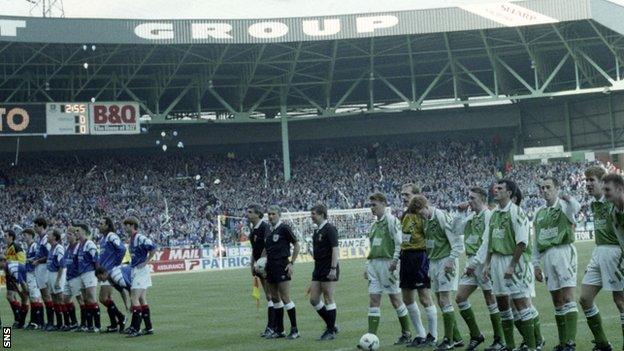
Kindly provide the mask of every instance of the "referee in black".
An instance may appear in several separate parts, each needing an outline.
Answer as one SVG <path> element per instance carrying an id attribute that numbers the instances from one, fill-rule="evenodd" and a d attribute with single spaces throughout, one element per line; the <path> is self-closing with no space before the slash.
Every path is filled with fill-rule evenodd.
<path id="1" fill-rule="evenodd" d="M 265 248 L 267 260 L 266 271 L 266 280 L 269 286 L 270 295 L 275 313 L 275 327 L 273 333 L 265 337 L 268 339 L 283 338 L 294 339 L 299 338 L 296 319 L 296 311 L 294 302 L 290 298 L 290 282 L 293 272 L 293 266 L 300 250 L 300 246 L 296 237 L 291 228 L 286 224 L 281 221 L 281 210 L 279 206 L 269 206 L 268 213 L 271 233 L 265 238 Z M 287 311 L 291 325 L 291 331 L 287 337 L 284 332 L 284 309 Z M 293 248 L 291 257 L 291 243 Z"/>
<path id="2" fill-rule="evenodd" d="M 336 319 L 336 306 L 333 296 L 335 288 L 339 275 L 339 267 L 338 262 L 339 254 L 338 235 L 336 227 L 327 221 L 327 209 L 324 205 L 320 204 L 311 208 L 311 218 L 313 222 L 317 227 L 313 235 L 313 246 L 314 268 L 310 291 L 310 302 L 317 312 L 326 323 L 326 330 L 318 340 L 334 340 L 337 331 L 335 325 Z M 323 294 L 324 302 L 321 299 L 321 293 Z"/>
<path id="3" fill-rule="evenodd" d="M 252 275 L 258 278 L 264 291 L 268 306 L 267 309 L 267 325 L 264 331 L 259 336 L 264 337 L 273 333 L 275 315 L 272 302 L 265 279 L 264 275 L 257 273 L 254 268 L 256 261 L 261 258 L 265 247 L 265 239 L 271 232 L 270 226 L 267 222 L 262 220 L 264 212 L 261 206 L 257 204 L 252 204 L 248 206 L 246 213 L 251 226 L 251 232 L 249 238 L 252 247 L 251 264 L 251 271 Z"/>

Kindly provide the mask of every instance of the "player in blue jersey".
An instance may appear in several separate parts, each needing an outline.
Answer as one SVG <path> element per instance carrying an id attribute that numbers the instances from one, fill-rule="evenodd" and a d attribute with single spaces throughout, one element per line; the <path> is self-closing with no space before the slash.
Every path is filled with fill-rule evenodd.
<path id="1" fill-rule="evenodd" d="M 32 228 L 27 228 L 22 231 L 22 235 L 26 244 L 26 261 L 25 265 L 26 273 L 26 281 L 31 307 L 31 313 L 30 322 L 25 328 L 29 330 L 36 330 L 42 328 L 44 325 L 44 315 L 42 298 L 40 290 L 37 284 L 35 273 L 36 268 L 33 262 L 37 259 L 38 251 L 38 246 L 35 240 L 36 234 Z"/>
<path id="2" fill-rule="evenodd" d="M 45 328 L 49 328 L 54 325 L 54 304 L 52 300 L 51 295 L 47 287 L 47 268 L 46 263 L 50 246 L 48 242 L 47 233 L 48 224 L 46 219 L 42 217 L 39 217 L 34 220 L 34 229 L 37 234 L 36 240 L 38 249 L 36 259 L 32 262 L 35 266 L 35 277 L 43 299 L 44 300 L 47 319 L 47 323 Z"/>
<path id="3" fill-rule="evenodd" d="M 115 267 L 119 266 L 121 263 L 126 251 L 125 245 L 116 233 L 112 219 L 109 217 L 101 217 L 98 228 L 101 235 L 99 243 L 99 249 L 100 249 L 98 262 L 100 267 L 104 268 L 105 270 L 110 271 Z M 99 301 L 107 308 L 107 312 L 111 323 L 104 331 L 108 332 L 124 331 L 125 321 L 125 316 L 117 308 L 112 298 L 112 288 L 106 280 L 101 282 L 100 286 Z"/>
<path id="4" fill-rule="evenodd" d="M 130 242 L 131 264 L 132 270 L 131 275 L 132 285 L 130 293 L 131 297 L 131 304 L 132 318 L 131 325 L 128 329 L 128 337 L 133 337 L 153 334 L 149 305 L 147 303 L 146 296 L 147 288 L 151 287 L 150 267 L 146 265 L 152 258 L 155 253 L 156 247 L 152 240 L 145 235 L 138 232 L 139 226 L 139 220 L 135 217 L 128 217 L 123 222 L 124 230 L 129 237 Z M 145 324 L 145 328 L 142 333 L 139 332 L 142 319 Z"/>
<path id="5" fill-rule="evenodd" d="M 51 293 L 54 304 L 55 317 L 56 321 L 56 325 L 49 326 L 45 329 L 48 331 L 53 331 L 60 330 L 63 326 L 63 301 L 62 294 L 65 283 L 65 263 L 64 259 L 65 253 L 65 249 L 61 243 L 61 233 L 57 228 L 48 233 L 48 241 L 50 244 L 50 249 L 46 263 L 47 267 L 47 290 Z"/>
<path id="6" fill-rule="evenodd" d="M 125 264 L 116 267 L 109 271 L 101 267 L 96 268 L 96 276 L 101 283 L 106 282 L 120 293 L 126 309 L 129 309 L 128 302 L 128 294 L 131 290 L 132 286 L 132 269 L 131 265 Z"/>
<path id="7" fill-rule="evenodd" d="M 100 312 L 96 297 L 97 278 L 95 276 L 95 270 L 98 259 L 97 247 L 93 241 L 89 239 L 90 233 L 88 226 L 82 223 L 74 225 L 79 242 L 78 257 L 78 271 L 81 284 L 81 290 L 83 298 L 85 302 L 86 324 L 88 332 L 98 333 L 101 327 L 100 322 Z"/>
<path id="8" fill-rule="evenodd" d="M 81 294 L 81 288 L 78 270 L 78 260 L 77 258 L 79 245 L 76 236 L 74 227 L 69 227 L 66 236 L 68 245 L 65 249 L 65 267 L 66 281 L 63 290 L 63 315 L 65 320 L 65 324 L 62 331 L 73 331 L 85 326 L 85 322 L 84 303 Z M 78 325 L 75 308 L 71 299 L 75 297 L 81 307 L 81 326 Z"/>

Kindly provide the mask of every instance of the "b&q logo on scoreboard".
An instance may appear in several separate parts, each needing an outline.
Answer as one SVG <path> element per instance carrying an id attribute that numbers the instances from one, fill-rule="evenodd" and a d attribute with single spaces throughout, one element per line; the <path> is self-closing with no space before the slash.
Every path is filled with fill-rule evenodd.
<path id="1" fill-rule="evenodd" d="M 89 103 L 90 128 L 91 134 L 96 135 L 119 134 L 136 134 L 140 133 L 139 111 L 139 105 L 135 102 L 103 102 L 99 103 Z"/>

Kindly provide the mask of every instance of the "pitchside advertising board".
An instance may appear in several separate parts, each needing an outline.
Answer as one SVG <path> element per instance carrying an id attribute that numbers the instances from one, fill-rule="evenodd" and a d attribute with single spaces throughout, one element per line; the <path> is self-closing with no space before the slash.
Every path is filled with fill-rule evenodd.
<path id="1" fill-rule="evenodd" d="M 225 247 L 220 258 L 218 252 L 213 248 L 177 248 L 175 249 L 167 248 L 157 251 L 153 260 L 149 264 L 153 273 L 179 272 L 189 272 L 213 270 L 229 269 L 249 267 L 251 263 L 251 248 L 248 246 Z M 369 238 L 356 238 L 352 239 L 339 239 L 340 259 L 344 259 L 363 258 L 367 256 L 369 249 Z M 300 262 L 312 262 L 313 258 L 310 253 L 305 252 L 301 252 L 297 261 Z"/>
<path id="2" fill-rule="evenodd" d="M 56 135 L 105 135 L 136 134 L 140 133 L 140 124 L 139 120 L 140 112 L 138 102 L 99 102 L 95 103 L 77 102 L 55 102 L 44 104 L 14 104 L 0 105 L 0 136 Z"/>

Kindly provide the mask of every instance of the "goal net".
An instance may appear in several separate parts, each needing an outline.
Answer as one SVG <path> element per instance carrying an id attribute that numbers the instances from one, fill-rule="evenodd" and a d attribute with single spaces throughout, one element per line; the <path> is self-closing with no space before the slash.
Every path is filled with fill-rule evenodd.
<path id="1" fill-rule="evenodd" d="M 366 257 L 369 245 L 367 234 L 375 218 L 369 209 L 364 209 L 328 210 L 328 221 L 337 228 L 339 239 L 340 255 L 341 259 Z M 216 249 L 213 254 L 219 258 L 223 255 L 228 255 L 232 249 L 242 251 L 250 247 L 249 238 L 251 228 L 250 224 L 246 218 L 223 215 L 219 215 L 218 220 L 215 242 Z M 315 227 L 311 219 L 309 210 L 304 212 L 286 212 L 282 213 L 281 219 L 291 227 L 301 246 L 299 262 L 312 261 L 312 238 Z M 267 220 L 266 214 L 263 219 Z"/>

